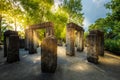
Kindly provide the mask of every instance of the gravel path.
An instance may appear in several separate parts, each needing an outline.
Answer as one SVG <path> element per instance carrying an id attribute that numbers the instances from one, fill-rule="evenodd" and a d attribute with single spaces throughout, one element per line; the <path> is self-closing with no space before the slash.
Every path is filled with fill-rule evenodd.
<path id="1" fill-rule="evenodd" d="M 113 55 L 107 53 L 109 52 L 105 52 L 105 56 L 104 57 L 100 57 L 99 60 L 100 63 L 96 65 L 91 63 L 87 62 L 86 58 L 86 54 L 83 52 L 76 52 L 75 56 L 71 57 L 70 56 L 66 56 L 65 52 L 65 47 L 58 47 L 58 64 L 56 72 L 54 74 L 42 73 L 41 70 L 40 48 L 38 48 L 37 54 L 31 54 L 33 55 L 28 54 L 28 51 L 24 51 L 23 49 L 20 49 L 20 62 L 13 63 L 11 64 L 5 63 L 6 58 L 3 58 L 3 51 L 0 51 L 0 80 L 120 80 L 120 57 Z"/>

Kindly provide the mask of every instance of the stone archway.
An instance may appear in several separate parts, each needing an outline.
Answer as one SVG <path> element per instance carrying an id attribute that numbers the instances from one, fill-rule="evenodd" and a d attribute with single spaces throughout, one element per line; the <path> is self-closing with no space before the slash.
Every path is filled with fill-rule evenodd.
<path id="1" fill-rule="evenodd" d="M 45 35 L 45 37 L 50 36 L 54 36 L 54 30 L 53 23 L 51 22 L 44 22 L 46 23 L 42 23 L 29 26 L 29 29 L 26 29 L 25 32 L 25 48 L 28 49 L 30 54 L 32 54 L 36 52 L 36 47 L 37 49 L 34 37 L 35 36 L 34 32 L 35 34 L 35 30 L 40 29 L 45 29 L 46 30 Z"/>
<path id="2" fill-rule="evenodd" d="M 83 51 L 84 47 L 84 40 L 83 42 L 84 38 L 84 29 L 76 24 L 74 23 L 69 23 L 67 24 L 66 35 L 66 53 L 67 55 L 74 56 L 75 54 L 75 45 L 74 47 L 75 43 L 75 31 L 77 32 L 76 35 L 77 40 L 76 38 L 77 43 L 76 45 L 77 47 L 78 52 L 79 51 Z"/>
<path id="3" fill-rule="evenodd" d="M 28 48 L 29 52 L 29 54 L 31 54 L 35 53 L 37 48 L 36 45 L 34 38 L 35 34 L 34 33 L 36 29 L 44 29 L 46 30 L 45 34 L 45 38 L 42 40 L 41 47 L 41 66 L 42 72 L 48 72 L 52 73 L 50 72 L 54 73 L 56 69 L 57 65 L 57 40 L 54 35 L 54 27 L 52 22 L 46 22 L 44 23 L 38 24 L 30 26 L 30 28 L 26 30 L 26 45 L 27 43 L 26 47 Z"/>

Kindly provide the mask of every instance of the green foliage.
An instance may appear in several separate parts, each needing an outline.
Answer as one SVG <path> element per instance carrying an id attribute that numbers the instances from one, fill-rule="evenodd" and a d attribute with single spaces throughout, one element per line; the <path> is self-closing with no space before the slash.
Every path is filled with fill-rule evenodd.
<path id="1" fill-rule="evenodd" d="M 68 22 L 72 22 L 82 25 L 82 23 L 84 18 L 83 17 L 83 13 L 81 12 L 82 8 L 81 0 L 64 0 L 62 6 L 62 7 L 67 13 L 69 17 Z"/>
<path id="2" fill-rule="evenodd" d="M 118 53 L 120 54 L 120 38 L 119 40 L 115 40 L 108 39 L 104 41 L 106 42 L 105 43 L 104 46 L 105 44 L 105 49 L 113 52 Z"/>
<path id="3" fill-rule="evenodd" d="M 69 20 L 69 22 L 71 21 L 76 23 L 80 25 L 82 25 L 83 19 L 83 14 L 81 12 L 82 9 L 81 0 L 67 0 L 63 0 L 62 5 L 58 5 L 60 6 L 55 10 L 57 11 L 52 11 L 52 8 L 54 8 L 54 0 L 1 0 L 0 5 L 1 6 L 0 9 L 0 14 L 4 20 L 2 22 L 2 34 L 5 30 L 10 29 L 14 30 L 13 26 L 12 28 L 11 25 L 11 24 L 15 26 L 15 28 L 17 28 L 19 27 L 24 30 L 25 29 L 29 27 L 29 25 L 37 24 L 40 23 L 50 21 L 54 23 L 55 33 L 55 35 L 59 40 L 60 38 L 65 39 L 66 33 L 66 25 Z M 42 34 L 39 36 L 43 37 L 44 30 L 42 31 L 36 31 L 40 34 Z M 23 36 L 24 32 L 19 32 L 20 35 Z M 67 1 L 67 3 L 65 2 Z M 70 21 L 69 19 L 70 17 Z"/>

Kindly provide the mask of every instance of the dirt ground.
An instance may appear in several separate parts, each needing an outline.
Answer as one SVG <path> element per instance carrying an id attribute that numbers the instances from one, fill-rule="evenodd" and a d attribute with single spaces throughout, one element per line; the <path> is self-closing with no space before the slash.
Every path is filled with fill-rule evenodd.
<path id="1" fill-rule="evenodd" d="M 86 57 L 86 53 L 84 52 L 76 52 L 75 56 L 69 57 L 71 56 L 66 56 L 65 52 L 65 47 L 58 47 L 58 65 L 55 73 L 54 74 L 42 73 L 41 70 L 41 61 L 40 48 L 38 48 L 37 53 L 32 55 L 28 54 L 28 51 L 23 50 L 25 49 L 20 49 L 20 60 L 21 61 L 10 64 L 6 63 L 6 58 L 3 57 L 3 50 L 0 50 L 0 80 L 120 80 L 120 56 L 116 56 L 111 54 L 107 54 L 110 53 L 105 51 L 105 56 L 103 57 L 99 57 L 99 64 L 96 65 L 91 63 L 87 62 Z"/>

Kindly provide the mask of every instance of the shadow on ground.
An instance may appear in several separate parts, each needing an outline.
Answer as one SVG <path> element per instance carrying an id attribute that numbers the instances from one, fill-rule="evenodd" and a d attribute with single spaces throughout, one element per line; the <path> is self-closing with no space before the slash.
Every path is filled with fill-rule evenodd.
<path id="1" fill-rule="evenodd" d="M 23 50 L 25 49 L 20 49 L 20 62 L 13 63 L 11 64 L 5 63 L 6 58 L 3 58 L 3 51 L 0 51 L 0 80 L 120 80 L 120 75 L 119 77 L 120 71 L 120 57 L 117 57 L 107 54 L 107 52 L 104 53 L 106 53 L 104 57 L 100 57 L 99 62 L 101 62 L 97 65 L 87 62 L 86 58 L 86 54 L 83 52 L 76 52 L 76 56 L 72 57 L 68 56 L 65 55 L 65 47 L 58 47 L 58 64 L 56 72 L 54 74 L 42 73 L 41 71 L 41 67 L 40 48 L 38 48 L 38 50 L 36 54 L 31 54 L 33 55 L 28 54 L 28 51 Z"/>

